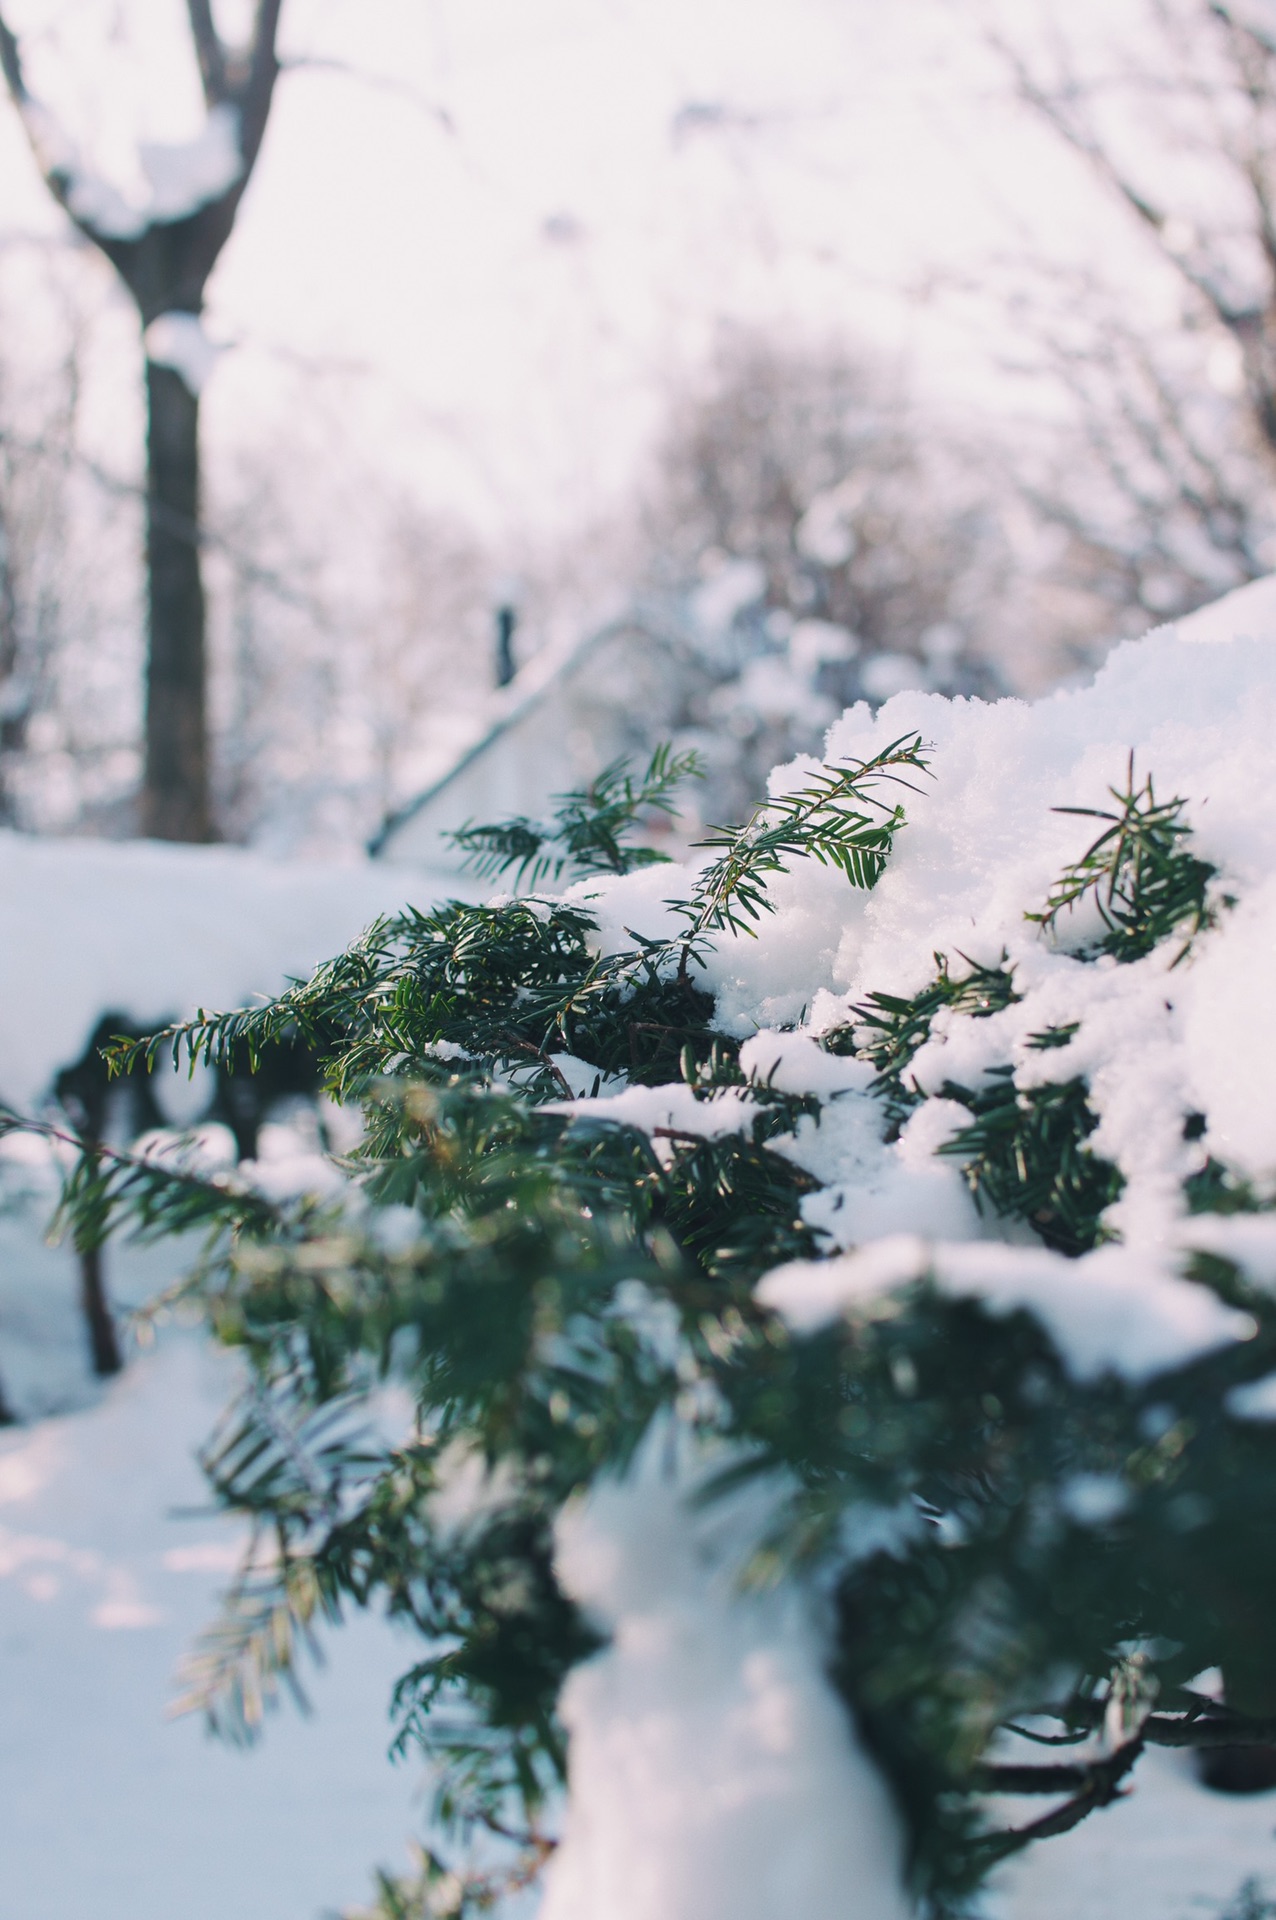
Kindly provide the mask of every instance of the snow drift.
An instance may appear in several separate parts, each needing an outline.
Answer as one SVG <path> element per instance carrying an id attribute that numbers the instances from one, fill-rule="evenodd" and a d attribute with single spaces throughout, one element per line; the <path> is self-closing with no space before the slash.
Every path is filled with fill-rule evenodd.
<path id="1" fill-rule="evenodd" d="M 412 902 L 425 905 L 438 894 L 438 882 L 364 861 L 347 865 L 276 861 L 238 849 L 72 840 L 43 840 L 3 831 L 0 835 L 0 1101 L 28 1111 L 48 1095 L 57 1072 L 80 1057 L 100 1017 L 113 1012 L 146 1026 L 191 1013 L 200 1005 L 230 1005 L 279 990 L 289 976 L 302 975 L 356 935 L 374 917 Z"/>

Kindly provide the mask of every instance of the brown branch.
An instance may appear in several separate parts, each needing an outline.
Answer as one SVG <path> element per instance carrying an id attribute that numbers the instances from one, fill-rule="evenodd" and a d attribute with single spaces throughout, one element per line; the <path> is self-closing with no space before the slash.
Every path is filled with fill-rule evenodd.
<path id="1" fill-rule="evenodd" d="M 135 243 L 122 241 L 103 234 L 91 221 L 73 210 L 69 204 L 71 181 L 58 166 L 48 164 L 41 153 L 30 111 L 36 104 L 26 84 L 18 38 L 0 14 L 0 67 L 13 102 L 18 111 L 32 153 L 47 188 L 81 234 L 107 256 L 126 279 L 125 264 Z"/>
<path id="2" fill-rule="evenodd" d="M 1122 1783 L 1143 1750 L 1144 1739 L 1142 1730 L 1139 1736 L 1123 1745 L 1107 1758 L 1089 1763 L 1081 1769 L 1085 1776 L 1084 1784 L 1074 1797 L 1025 1827 L 987 1834 L 975 1842 L 974 1852 L 990 1863 L 1010 1857 L 1038 1840 L 1057 1836 L 1072 1830 L 1093 1812 L 1105 1807 L 1124 1794 Z M 1021 1787 L 1005 1787 L 995 1790 L 1020 1792 L 1027 1790 Z M 1033 1770 L 1010 1768 L 1005 1770 L 1013 1774 Z M 1070 1772 L 1068 1767 L 1041 1771 Z"/>
<path id="3" fill-rule="evenodd" d="M 1211 1700 L 1203 1700 L 1181 1713 L 1152 1712 L 1141 1724 L 1138 1737 L 1144 1744 L 1179 1749 L 1209 1750 L 1227 1747 L 1276 1745 L 1276 1716 L 1250 1716 Z M 1020 1736 L 1045 1745 L 1068 1744 L 1079 1735 L 1102 1726 L 1107 1708 L 1106 1698 L 1069 1702 L 1066 1707 L 1041 1709 L 1068 1724 L 1073 1732 L 1047 1737 L 1013 1725 L 1009 1730 Z"/>
<path id="4" fill-rule="evenodd" d="M 1091 1769 L 1085 1762 L 1044 1765 L 985 1763 L 975 1768 L 971 1777 L 971 1790 L 981 1793 L 1028 1795 L 1068 1792 L 1086 1786 L 1091 1778 Z"/>
<path id="5" fill-rule="evenodd" d="M 1241 1746 L 1250 1747 L 1276 1744 L 1276 1717 L 1257 1718 L 1212 1706 L 1202 1715 L 1153 1715 L 1143 1724 L 1142 1735 L 1149 1744 L 1181 1749 L 1206 1750 Z"/>
<path id="6" fill-rule="evenodd" d="M 1276 55 L 1276 42 L 1263 33 L 1256 23 L 1238 20 L 1230 7 L 1218 0 L 1211 0 L 1206 11 L 1235 37 L 1248 39 L 1261 55 L 1271 56 Z"/>

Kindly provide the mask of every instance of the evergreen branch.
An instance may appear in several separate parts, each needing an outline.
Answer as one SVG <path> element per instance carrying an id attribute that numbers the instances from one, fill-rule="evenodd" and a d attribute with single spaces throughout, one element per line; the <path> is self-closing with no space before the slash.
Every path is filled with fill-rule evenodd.
<path id="1" fill-rule="evenodd" d="M 468 822 L 445 837 L 468 855 L 467 866 L 481 878 L 491 878 L 515 869 L 515 884 L 535 886 L 548 877 L 558 880 L 569 867 L 578 874 L 602 873 L 623 874 L 643 866 L 667 862 L 668 855 L 648 846 L 632 844 L 630 837 L 645 814 L 673 815 L 675 790 L 688 779 L 702 777 L 702 768 L 696 752 L 677 754 L 667 742 L 656 749 L 643 775 L 635 777 L 624 758 L 611 763 L 587 787 L 558 796 L 553 825 L 539 825 L 521 816 L 496 824 L 476 825 Z"/>
<path id="2" fill-rule="evenodd" d="M 1105 931 L 1096 949 L 1127 963 L 1147 955 L 1158 943 L 1185 929 L 1185 941 L 1173 964 L 1178 965 L 1198 933 L 1214 924 L 1216 916 L 1208 901 L 1208 886 L 1217 869 L 1187 850 L 1191 829 L 1182 816 L 1186 800 L 1157 801 L 1151 776 L 1135 786 L 1134 755 L 1130 753 L 1125 790 L 1109 789 L 1119 811 L 1063 807 L 1054 811 L 1108 822 L 1080 859 L 1069 865 L 1050 891 L 1045 908 L 1024 917 L 1048 931 L 1056 931 L 1061 915 L 1074 910 L 1088 897 L 1093 897 Z"/>
<path id="3" fill-rule="evenodd" d="M 340 1620 L 339 1606 L 323 1595 L 310 1557 L 289 1555 L 273 1569 L 257 1567 L 250 1551 L 213 1627 L 208 1628 L 178 1671 L 183 1690 L 170 1706 L 173 1717 L 200 1712 L 210 1730 L 232 1745 L 248 1745 L 258 1737 L 266 1713 L 285 1691 L 302 1712 L 309 1708 L 299 1669 L 303 1650 L 318 1662 L 321 1653 L 314 1629 L 318 1619 Z"/>
<path id="4" fill-rule="evenodd" d="M 74 1155 L 49 1233 L 55 1237 L 69 1230 L 76 1250 L 82 1253 L 101 1247 L 122 1220 L 128 1219 L 137 1238 L 156 1239 L 204 1228 L 265 1238 L 284 1230 L 286 1213 L 256 1192 L 221 1173 L 209 1177 L 181 1161 L 182 1135 L 166 1144 L 167 1157 L 136 1153 L 84 1138 L 54 1124 L 30 1118 L 0 1106 L 0 1138 L 19 1132 L 48 1140 Z"/>
<path id="5" fill-rule="evenodd" d="M 854 1023 L 824 1036 L 823 1044 L 828 1051 L 866 1057 L 878 1071 L 875 1089 L 884 1100 L 896 1128 L 923 1096 L 905 1077 L 915 1055 L 928 1040 L 935 1017 L 943 1008 L 973 1018 L 986 1018 L 1019 1000 L 1004 954 L 997 966 L 985 967 L 959 954 L 968 971 L 954 978 L 946 954 L 935 953 L 936 979 L 911 999 L 875 991 L 853 1009 Z"/>
<path id="6" fill-rule="evenodd" d="M 676 753 L 668 742 L 657 747 L 644 773 L 635 781 L 623 759 L 605 769 L 586 790 L 565 795 L 556 810 L 556 837 L 564 848 L 565 860 L 581 873 L 625 873 L 637 867 L 666 862 L 669 857 L 654 848 L 630 845 L 627 838 L 645 814 L 658 813 L 668 818 L 675 814 L 674 794 L 689 779 L 703 777 L 703 767 L 697 752 Z"/>
<path id="7" fill-rule="evenodd" d="M 744 828 L 715 828 L 701 845 L 719 853 L 700 875 L 690 903 L 680 908 L 690 923 L 683 942 L 725 931 L 754 934 L 752 923 L 774 909 L 766 891 L 769 879 L 787 870 L 794 858 L 812 858 L 843 871 L 852 886 L 870 890 L 883 872 L 896 833 L 905 821 L 903 807 L 879 800 L 871 789 L 883 781 L 915 789 L 901 770 L 928 772 L 927 751 L 918 735 L 902 736 L 869 760 L 825 769 L 799 791 L 760 803 Z"/>
<path id="8" fill-rule="evenodd" d="M 1016 1087 L 1011 1066 L 992 1068 L 983 1086 L 974 1090 L 946 1082 L 941 1094 L 969 1108 L 974 1119 L 938 1149 L 940 1154 L 961 1160 L 964 1176 L 978 1208 L 989 1206 L 998 1214 L 1024 1219 L 1050 1247 L 1073 1256 L 1088 1251 L 1105 1237 L 1101 1215 L 1120 1197 L 1125 1179 L 1113 1164 L 1092 1153 L 1083 1143 L 1097 1125 L 1084 1080 L 1076 1078 L 1023 1090 Z"/>
<path id="9" fill-rule="evenodd" d="M 467 822 L 444 837 L 466 855 L 465 867 L 481 879 L 490 879 L 516 868 L 514 884 L 535 887 L 548 877 L 559 875 L 566 864 L 566 856 L 556 856 L 543 850 L 554 840 L 553 829 L 535 824 L 522 815 L 502 822 L 480 825 Z"/>
<path id="10" fill-rule="evenodd" d="M 1219 1414 L 1229 1392 L 1276 1367 L 1276 1306 L 1261 1289 L 1192 1272 L 1253 1317 L 1255 1335 L 1147 1380 L 1078 1378 L 1040 1317 L 996 1313 L 921 1282 L 804 1334 L 755 1301 L 760 1275 L 821 1250 L 804 1205 L 819 1184 L 781 1138 L 822 1113 L 820 1099 L 744 1079 L 735 1042 L 715 1029 L 714 1001 L 687 977 L 712 937 L 759 917 L 772 874 L 811 853 L 869 885 L 903 815 L 873 784 L 925 765 L 915 735 L 863 766 L 829 770 L 719 842 L 673 941 L 631 934 L 629 950 L 599 958 L 595 920 L 561 901 L 457 902 L 380 921 L 353 948 L 263 1007 L 205 1016 L 115 1055 L 118 1067 L 175 1054 L 249 1071 L 273 1039 L 295 1033 L 322 1055 L 329 1089 L 363 1106 L 365 1139 L 344 1165 L 363 1200 L 339 1214 L 287 1209 L 232 1231 L 192 1287 L 220 1338 L 248 1354 L 256 1384 L 214 1436 L 204 1463 L 220 1505 L 252 1522 L 255 1542 L 221 1625 L 199 1651 L 188 1700 L 242 1739 L 272 1700 L 294 1691 L 321 1622 L 378 1600 L 425 1643 L 395 1693 L 398 1750 L 421 1749 L 440 1780 L 437 1820 L 511 1845 L 531 1876 L 545 1856 L 537 1821 L 566 1771 L 560 1688 L 599 1640 L 555 1577 L 554 1529 L 565 1502 L 630 1467 L 657 1419 L 674 1417 L 726 1443 L 708 1500 L 782 1473 L 784 1513 L 761 1526 L 748 1577 L 821 1580 L 835 1632 L 832 1677 L 889 1775 L 913 1841 L 914 1891 L 948 1913 L 1005 1853 L 1074 1825 L 1117 1794 L 1140 1746 L 1239 1745 L 1276 1728 L 1208 1707 L 1151 1713 L 1154 1697 L 1214 1663 L 1265 1676 L 1276 1579 L 1276 1430 Z M 955 1150 L 980 1203 L 1029 1220 L 1047 1243 L 1074 1252 L 1094 1243 L 1121 1176 L 1087 1147 L 1095 1122 L 1083 1079 L 1020 1091 L 1006 1066 L 975 1088 L 944 1087 L 972 1113 Z M 984 1019 L 1018 998 L 1010 966 L 947 965 L 917 997 L 871 995 L 826 1047 L 870 1059 L 889 1128 L 924 1097 L 909 1071 L 936 1018 Z M 740 1129 L 717 1136 L 687 1112 L 652 1136 L 562 1097 L 582 1061 L 598 1076 L 686 1084 L 701 1103 L 734 1088 L 748 1102 Z M 1046 1767 L 1007 1768 L 988 1757 L 997 1727 L 1063 1670 L 1082 1676 L 1048 1743 L 1076 1746 L 1116 1707 L 1142 1715 L 1117 1756 L 1070 1752 Z M 488 1845 L 476 1878 L 430 1857 L 414 1880 L 382 1879 L 380 1917 L 486 1911 Z M 415 1405 L 415 1436 L 397 1449 L 368 1443 L 351 1414 L 384 1376 L 402 1381 Z M 978 1794 L 1013 1791 L 1064 1796 L 1042 1819 L 1010 1835 L 979 1834 Z M 1110 1524 L 1068 1504 L 1077 1479 L 1111 1480 L 1124 1504 Z M 1116 871 L 1146 931 L 1149 887 L 1122 854 Z M 577 851 L 616 870 L 604 831 L 584 817 Z M 443 1519 L 457 1454 L 482 1483 Z M 1072 1028 L 1036 1034 L 1039 1048 L 1067 1047 Z M 855 1552 L 884 1515 L 887 1545 Z M 605 828 L 626 859 L 624 820 Z"/>
<path id="11" fill-rule="evenodd" d="M 512 1864 L 502 1869 L 459 1870 L 429 1848 L 415 1848 L 416 1868 L 409 1876 L 394 1876 L 378 1871 L 376 1897 L 373 1906 L 347 1910 L 341 1920 L 472 1920 L 475 1915 L 492 1913 L 534 1885 L 557 1844 L 551 1839 L 531 1834 L 511 1837 L 519 1850 Z"/>

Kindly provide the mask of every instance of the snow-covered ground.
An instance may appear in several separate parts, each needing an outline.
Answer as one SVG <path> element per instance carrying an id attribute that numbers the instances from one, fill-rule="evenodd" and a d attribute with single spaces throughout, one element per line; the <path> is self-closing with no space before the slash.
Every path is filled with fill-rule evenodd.
<path id="1" fill-rule="evenodd" d="M 47 1094 L 56 1071 L 78 1059 L 101 1015 L 112 1011 L 146 1024 L 189 1014 L 199 1005 L 225 1007 L 279 991 L 289 976 L 302 975 L 350 942 L 374 917 L 463 888 L 453 874 L 444 881 L 375 862 L 277 861 L 233 847 L 178 847 L 160 843 L 46 839 L 0 831 L 0 1100 L 28 1109 Z"/>
<path id="2" fill-rule="evenodd" d="M 374 1865 L 401 1866 L 418 1819 L 419 1772 L 387 1762 L 389 1686 L 411 1657 L 403 1637 L 378 1619 L 359 1619 L 325 1640 L 332 1658 L 312 1682 L 313 1718 L 288 1710 L 273 1718 L 259 1747 L 244 1753 L 212 1742 L 194 1720 L 166 1718 L 179 1658 L 212 1614 L 235 1557 L 235 1532 L 207 1511 L 207 1495 L 192 1454 L 233 1388 L 233 1365 L 193 1335 L 178 1333 L 132 1364 L 92 1407 L 0 1435 L 0 1911 L 11 1920 L 308 1920 L 367 1898 Z"/>
<path id="3" fill-rule="evenodd" d="M 0 1382 L 28 1425 L 0 1433 L 0 1908 L 4 1920 L 273 1920 L 307 1920 L 368 1896 L 373 1866 L 402 1867 L 418 1817 L 419 1774 L 387 1761 L 389 1685 L 410 1659 L 402 1637 L 378 1619 L 359 1619 L 329 1640 L 331 1663 L 313 1679 L 314 1718 L 282 1712 L 250 1754 L 220 1747 L 193 1721 L 166 1718 L 180 1656 L 212 1616 L 236 1554 L 233 1532 L 211 1515 L 194 1454 L 233 1389 L 234 1367 L 190 1332 L 171 1331 L 103 1392 L 90 1376 L 72 1253 L 41 1240 L 50 1200 L 47 1168 L 10 1168 L 0 1220 Z M 434 894 L 430 880 L 372 864 L 286 866 L 231 849 L 36 841 L 3 833 L 0 847 L 0 1097 L 31 1111 L 47 1097 L 54 1074 L 77 1058 L 104 1012 L 146 1021 L 273 991 L 355 936 L 374 915 Z M 116 1307 L 127 1310 L 175 1276 L 180 1250 L 108 1249 L 107 1280 Z M 180 1106 L 184 1088 L 175 1081 L 166 1098 Z"/>
<path id="4" fill-rule="evenodd" d="M 1209 1920 L 1228 1909 L 1246 1879 L 1257 1880 L 1265 1896 L 1276 1897 L 1276 1794 L 1222 1797 L 1198 1786 L 1189 1757 L 1154 1749 L 1140 1761 L 1133 1790 L 1120 1803 L 1092 1817 L 1072 1834 L 1043 1844 L 1008 1871 L 989 1905 L 989 1920 Z M 1042 1809 L 1022 1802 L 1021 1817 L 1036 1817 Z"/>

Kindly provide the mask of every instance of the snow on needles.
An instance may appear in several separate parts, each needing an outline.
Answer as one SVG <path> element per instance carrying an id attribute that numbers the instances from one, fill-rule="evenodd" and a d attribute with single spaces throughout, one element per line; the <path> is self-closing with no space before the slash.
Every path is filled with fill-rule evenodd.
<path id="1" fill-rule="evenodd" d="M 873 1243 L 908 1233 L 932 1244 L 901 1280 L 928 1269 L 938 1285 L 985 1293 L 994 1310 L 1032 1304 L 1082 1375 L 1100 1364 L 1136 1377 L 1244 1330 L 1180 1276 L 1190 1235 L 1182 1183 L 1212 1157 L 1263 1191 L 1276 1187 L 1276 1012 L 1268 988 L 1276 941 L 1276 579 L 1248 587 L 1187 620 L 1116 649 L 1091 684 L 1026 704 L 901 693 L 873 717 L 864 705 L 850 709 L 828 732 L 828 761 L 862 760 L 913 731 L 929 744 L 929 774 L 902 796 L 908 818 L 875 890 L 853 891 L 840 873 L 808 859 L 770 884 L 775 911 L 748 937 L 721 936 L 707 964 L 721 1024 L 744 1039 L 744 1071 L 785 1091 L 817 1095 L 823 1110 L 774 1144 L 822 1182 L 803 1210 L 830 1250 L 859 1250 L 849 1266 L 820 1267 L 815 1293 L 862 1285 Z M 1025 1227 L 978 1213 L 956 1157 L 938 1153 L 973 1117 L 959 1096 L 1008 1071 L 1019 1091 L 1082 1080 L 1097 1124 L 1086 1146 L 1120 1171 L 1122 1191 L 1103 1218 L 1114 1245 L 1075 1263 L 1046 1252 Z M 1182 958 L 1175 940 L 1126 965 L 1077 952 L 1102 927 L 1084 910 L 1049 934 L 1025 916 L 1041 909 L 1054 882 L 1096 837 L 1096 821 L 1059 808 L 1110 808 L 1133 754 L 1137 780 L 1151 774 L 1159 799 L 1184 798 L 1193 852 L 1215 866 L 1216 921 Z M 908 1073 L 924 1100 L 890 1142 L 865 1063 L 828 1056 L 815 1042 L 875 992 L 909 997 L 934 978 L 938 953 L 958 976 L 972 963 L 1009 970 L 1017 998 L 985 1018 L 941 1010 Z M 614 884 L 582 886 L 610 948 L 623 924 L 656 934 L 668 925 L 663 902 L 685 890 L 692 875 L 665 867 Z M 699 1119 L 682 1102 L 675 1125 L 720 1132 L 735 1115 L 719 1101 Z M 772 774 L 773 794 L 800 787 L 814 764 L 802 759 Z M 793 1269 L 770 1287 L 773 1304 L 811 1298 Z M 646 1097 L 619 1096 L 615 1115 L 646 1125 Z M 1111 1307 L 1101 1336 L 1094 1318 L 1104 1288 Z M 1059 1041 L 1043 1050 L 1034 1037 L 1052 1029 Z M 658 1124 L 671 1125 L 670 1092 Z"/>
<path id="2" fill-rule="evenodd" d="M 1254 1322 L 1186 1275 L 1194 1251 L 1231 1258 L 1257 1286 L 1276 1287 L 1276 1216 L 1188 1215 L 1183 1183 L 1213 1158 L 1262 1197 L 1276 1192 L 1276 761 L 1276 579 L 1115 651 L 1091 683 L 1026 705 L 901 692 L 874 715 L 858 705 L 829 729 L 828 761 L 863 760 L 915 732 L 929 745 L 929 773 L 902 797 L 907 815 L 882 878 L 870 893 L 810 859 L 770 882 L 772 906 L 751 937 L 719 936 L 702 978 L 716 995 L 718 1024 L 741 1039 L 744 1075 L 780 1094 L 811 1094 L 821 1107 L 771 1144 L 821 1182 L 801 1205 L 825 1252 L 765 1276 L 758 1293 L 803 1338 L 842 1313 L 875 1312 L 884 1296 L 920 1285 L 981 1302 L 990 1315 L 1033 1314 L 1076 1381 L 1115 1375 L 1139 1384 L 1254 1332 Z M 542 1907 L 546 1920 L 762 1919 L 784 1909 L 873 1920 L 900 1912 L 896 1827 L 878 1780 L 820 1675 L 820 1630 L 793 1593 L 733 1594 L 728 1561 L 684 1496 L 687 1465 L 660 1474 L 655 1438 L 634 1479 L 599 1489 L 559 1527 L 562 1581 L 609 1629 L 609 1650 L 573 1674 L 562 1703 L 571 1736 L 570 1801 Z M 1119 1195 L 1102 1216 L 1107 1241 L 1073 1259 L 1042 1245 L 1026 1224 L 976 1210 L 957 1154 L 941 1152 L 974 1117 L 963 1099 L 1008 1077 L 1022 1100 L 1048 1084 L 1083 1084 L 1095 1125 L 1085 1145 L 1119 1171 Z M 1125 783 L 1131 756 L 1163 802 L 1183 798 L 1193 854 L 1213 865 L 1211 926 L 1126 962 L 1093 953 L 1102 926 L 1092 909 L 1047 930 L 1035 921 L 1059 875 L 1093 843 L 1101 823 L 1057 808 L 1106 808 Z M 870 1063 L 820 1044 L 875 992 L 909 998 L 935 980 L 938 954 L 958 979 L 974 964 L 1010 973 L 1014 994 L 1000 1010 L 940 1011 L 909 1068 L 911 1106 L 894 1136 Z M 604 952 L 676 931 L 668 901 L 688 895 L 695 870 L 668 866 L 572 889 L 596 917 Z M 659 1086 L 563 1104 L 592 1119 L 705 1136 L 749 1125 L 749 1099 L 734 1088 L 699 1102 L 688 1088 Z M 1234 1417 L 1276 1418 L 1276 1376 L 1235 1397 Z M 800 790 L 814 768 L 808 759 L 774 772 L 772 794 Z M 1077 1482 L 1073 1506 L 1093 1517 L 1113 1489 Z"/>

